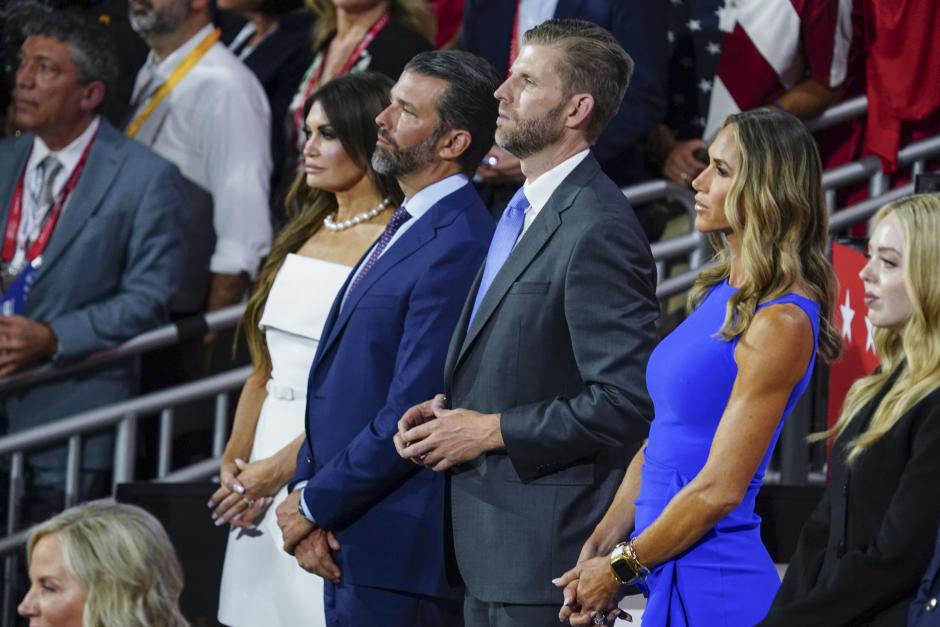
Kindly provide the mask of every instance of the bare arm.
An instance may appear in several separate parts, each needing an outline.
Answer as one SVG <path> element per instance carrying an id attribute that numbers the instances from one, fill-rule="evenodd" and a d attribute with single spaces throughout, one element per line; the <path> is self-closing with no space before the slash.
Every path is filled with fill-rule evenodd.
<path id="1" fill-rule="evenodd" d="M 734 351 L 739 373 L 719 424 L 705 465 L 695 478 L 674 496 L 657 519 L 633 540 L 638 560 L 650 569 L 681 553 L 697 541 L 720 520 L 739 505 L 770 444 L 792 390 L 804 373 L 813 351 L 812 327 L 806 316 L 793 305 L 777 305 L 758 312 Z M 587 561 L 565 574 L 560 584 L 565 586 L 578 577 L 577 599 L 584 611 L 605 610 L 615 605 L 619 587 L 611 576 L 608 557 L 602 556 Z M 629 509 L 621 509 L 629 516 Z"/>
<path id="2" fill-rule="evenodd" d="M 729 399 L 715 435 L 705 466 L 668 504 L 660 516 L 634 542 L 639 559 L 650 568 L 684 551 L 739 505 L 767 450 L 793 388 L 801 378 L 812 355 L 813 339 L 810 321 L 793 304 L 766 308 L 757 313 L 735 350 L 738 373 Z"/>
<path id="3" fill-rule="evenodd" d="M 807 78 L 794 86 L 776 101 L 783 109 L 802 120 L 809 120 L 820 115 L 837 101 L 839 97 L 839 90 L 828 87 L 811 78 Z"/>

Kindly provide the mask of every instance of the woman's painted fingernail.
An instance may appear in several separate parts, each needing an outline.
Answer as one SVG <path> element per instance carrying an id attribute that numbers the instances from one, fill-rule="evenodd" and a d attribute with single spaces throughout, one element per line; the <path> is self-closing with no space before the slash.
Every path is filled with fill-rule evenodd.
<path id="1" fill-rule="evenodd" d="M 214 523 L 215 526 L 220 526 L 225 523 L 225 520 L 222 518 L 218 518 Z"/>

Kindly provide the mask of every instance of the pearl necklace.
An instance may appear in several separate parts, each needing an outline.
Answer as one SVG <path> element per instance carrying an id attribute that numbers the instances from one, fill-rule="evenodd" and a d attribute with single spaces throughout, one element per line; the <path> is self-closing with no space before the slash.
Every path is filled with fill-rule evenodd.
<path id="1" fill-rule="evenodd" d="M 389 198 L 385 198 L 374 208 L 362 213 L 356 215 L 346 220 L 339 222 L 334 222 L 337 212 L 324 218 L 323 224 L 326 229 L 332 231 L 342 231 L 364 222 L 368 221 L 376 217 L 386 209 L 391 206 L 391 202 Z"/>

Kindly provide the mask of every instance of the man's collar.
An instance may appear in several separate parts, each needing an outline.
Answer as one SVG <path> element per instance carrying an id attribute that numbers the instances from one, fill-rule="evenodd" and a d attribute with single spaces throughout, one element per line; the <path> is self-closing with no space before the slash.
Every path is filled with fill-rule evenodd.
<path id="1" fill-rule="evenodd" d="M 525 196 L 533 210 L 537 212 L 541 210 L 554 192 L 562 182 L 589 154 L 589 149 L 584 149 L 548 170 L 533 181 L 526 180 L 524 187 Z"/>
<path id="2" fill-rule="evenodd" d="M 38 163 L 49 154 L 54 152 L 65 168 L 65 172 L 70 172 L 76 165 L 89 142 L 100 125 L 100 116 L 96 115 L 82 133 L 65 147 L 57 151 L 52 151 L 39 136 L 34 136 L 33 145 L 29 161 L 31 166 Z"/>
<path id="3" fill-rule="evenodd" d="M 456 191 L 468 183 L 468 179 L 463 173 L 457 173 L 424 187 L 412 196 L 404 201 L 403 205 L 411 216 L 416 219 L 423 215 L 434 205 L 443 198 Z"/>

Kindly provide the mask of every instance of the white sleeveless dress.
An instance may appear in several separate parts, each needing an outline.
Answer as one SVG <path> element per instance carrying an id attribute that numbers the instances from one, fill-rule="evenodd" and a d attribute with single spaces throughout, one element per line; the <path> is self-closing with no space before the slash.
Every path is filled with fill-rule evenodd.
<path id="1" fill-rule="evenodd" d="M 252 461 L 270 456 L 305 431 L 305 398 L 308 374 L 323 327 L 334 299 L 350 271 L 350 267 L 289 253 L 275 278 L 260 322 L 272 360 L 272 372 L 256 429 L 251 456 Z M 275 509 L 287 496 L 286 485 L 280 490 L 255 531 L 231 527 L 226 552 L 221 585 L 218 618 L 221 623 L 234 627 L 316 627 L 325 625 L 322 578 L 300 569 L 293 557 L 282 551 L 282 535 L 276 521 Z"/>

